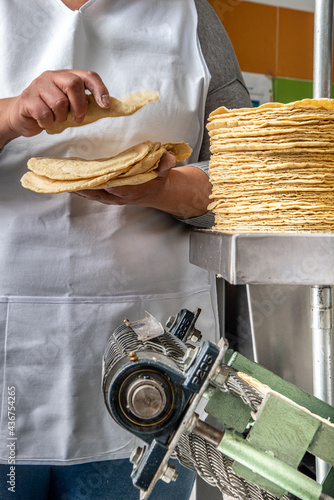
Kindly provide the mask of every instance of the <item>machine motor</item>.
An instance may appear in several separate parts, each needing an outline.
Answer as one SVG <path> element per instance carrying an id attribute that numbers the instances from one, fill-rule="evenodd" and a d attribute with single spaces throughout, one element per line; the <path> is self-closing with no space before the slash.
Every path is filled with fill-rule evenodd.
<path id="1" fill-rule="evenodd" d="M 102 389 L 106 406 L 113 419 L 121 426 L 141 439 L 145 445 L 134 450 L 131 460 L 134 465 L 131 477 L 134 485 L 140 488 L 140 500 L 147 500 L 159 478 L 168 482 L 177 478 L 177 472 L 168 460 L 175 456 L 183 465 L 196 471 L 203 479 L 235 499 L 273 500 L 277 498 L 288 500 L 291 494 L 302 500 L 333 500 L 334 484 L 334 409 L 326 404 L 237 353 L 229 350 L 223 338 L 217 345 L 207 341 L 201 341 L 201 333 L 194 327 L 201 310 L 189 311 L 182 308 L 176 317 L 169 318 L 165 328 L 152 316 L 131 323 L 127 320 L 113 332 L 107 344 L 103 358 Z M 306 452 L 332 465 L 322 486 L 298 470 Z M 201 420 L 197 412 L 202 401 L 206 403 L 205 412 L 221 425 L 216 427 Z"/>

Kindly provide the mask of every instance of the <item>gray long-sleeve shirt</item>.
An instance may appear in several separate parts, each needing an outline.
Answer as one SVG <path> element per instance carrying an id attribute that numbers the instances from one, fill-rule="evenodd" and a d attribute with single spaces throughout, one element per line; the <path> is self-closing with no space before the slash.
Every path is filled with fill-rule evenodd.
<path id="1" fill-rule="evenodd" d="M 195 0 L 198 16 L 198 37 L 203 56 L 211 75 L 211 79 L 206 102 L 205 113 L 205 123 L 207 123 L 208 116 L 212 111 L 221 106 L 225 106 L 228 108 L 234 108 L 251 107 L 251 102 L 236 56 L 229 38 L 221 22 L 213 9 L 206 0 Z M 199 162 L 194 165 L 208 174 L 208 170 L 210 154 L 210 142 L 208 133 L 205 127 L 202 145 L 199 157 Z M 196 227 L 207 228 L 211 228 L 214 223 L 214 215 L 210 211 L 201 216 L 188 219 L 185 222 Z"/>

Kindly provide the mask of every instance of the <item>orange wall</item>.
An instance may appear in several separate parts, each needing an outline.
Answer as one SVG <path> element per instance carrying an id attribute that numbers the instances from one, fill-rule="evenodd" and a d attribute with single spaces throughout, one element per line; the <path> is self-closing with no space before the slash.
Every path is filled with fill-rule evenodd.
<path id="1" fill-rule="evenodd" d="M 237 0 L 208 0 L 219 16 L 232 42 L 242 71 L 267 74 L 275 76 L 309 80 L 313 80 L 313 29 L 314 17 L 313 13 L 284 8 L 269 6 L 253 2 L 248 2 Z"/>

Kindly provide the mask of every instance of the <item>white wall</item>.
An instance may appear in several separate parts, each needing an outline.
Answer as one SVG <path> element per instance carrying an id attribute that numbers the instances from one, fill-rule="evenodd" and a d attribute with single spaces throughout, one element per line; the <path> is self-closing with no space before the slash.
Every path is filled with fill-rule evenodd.
<path id="1" fill-rule="evenodd" d="M 245 1 L 252 1 L 258 3 L 275 6 L 288 8 L 305 11 L 311 12 L 315 12 L 314 11 L 315 0 L 242 0 Z"/>

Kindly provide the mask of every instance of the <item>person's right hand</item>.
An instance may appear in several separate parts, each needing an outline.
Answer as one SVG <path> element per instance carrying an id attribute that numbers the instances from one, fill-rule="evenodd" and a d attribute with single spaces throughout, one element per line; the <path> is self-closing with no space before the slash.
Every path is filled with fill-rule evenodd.
<path id="1" fill-rule="evenodd" d="M 6 101 L 5 112 L 2 116 L 6 116 L 6 124 L 2 123 L 2 127 L 6 127 L 3 135 L 12 138 L 20 136 L 30 137 L 36 135 L 56 122 L 59 123 L 65 121 L 70 111 L 74 120 L 78 123 L 83 121 L 87 108 L 86 89 L 92 93 L 98 105 L 107 109 L 110 105 L 109 92 L 99 75 L 91 71 L 77 70 L 59 70 L 57 71 L 46 71 L 34 80 L 19 96 L 3 100 Z"/>

